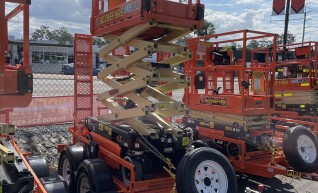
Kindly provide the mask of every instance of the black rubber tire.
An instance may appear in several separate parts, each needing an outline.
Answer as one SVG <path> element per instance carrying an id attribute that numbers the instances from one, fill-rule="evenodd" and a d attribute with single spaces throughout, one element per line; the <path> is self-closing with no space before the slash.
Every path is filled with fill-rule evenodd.
<path id="1" fill-rule="evenodd" d="M 203 147 L 194 150 L 186 154 L 183 158 L 178 166 L 177 170 L 176 183 L 178 192 L 187 193 L 200 193 L 201 191 L 196 189 L 195 180 L 195 173 L 198 166 L 202 163 L 206 161 L 212 161 L 217 164 L 222 168 L 228 183 L 226 192 L 221 191 L 220 193 L 233 193 L 238 191 L 237 186 L 237 181 L 235 173 L 233 168 L 227 158 L 223 154 L 216 150 L 211 148 Z M 208 179 L 211 185 L 213 180 Z M 208 186 L 210 185 L 205 185 Z"/>
<path id="2" fill-rule="evenodd" d="M 90 188 L 90 189 L 84 192 L 112 192 L 115 190 L 115 186 L 113 182 L 111 171 L 108 166 L 103 160 L 99 158 L 94 158 L 96 159 L 87 159 L 82 161 L 77 172 L 76 181 L 76 187 L 77 193 L 80 193 L 83 178 L 87 177 Z"/>
<path id="3" fill-rule="evenodd" d="M 63 178 L 69 189 L 71 193 L 74 192 L 76 192 L 75 185 L 76 184 L 75 179 L 74 173 L 71 171 L 74 171 L 74 167 L 71 162 L 68 158 L 66 153 L 64 151 L 60 156 L 58 166 L 58 174 L 63 177 Z M 66 177 L 66 176 L 63 175 L 63 167 L 64 163 L 67 159 L 68 162 L 70 167 L 70 178 L 68 183 Z M 75 170 L 76 172 L 76 169 Z"/>
<path id="4" fill-rule="evenodd" d="M 30 155 L 32 156 L 27 156 L 26 158 L 33 171 L 39 179 L 40 178 L 49 177 L 50 175 L 50 170 L 47 162 L 46 159 L 41 156 L 37 155 Z"/>
<path id="5" fill-rule="evenodd" d="M 313 133 L 307 128 L 303 126 L 296 126 L 285 132 L 285 133 L 283 141 L 283 149 L 286 159 L 290 166 L 294 168 L 296 170 L 302 172 L 314 172 L 318 170 L 318 143 L 317 139 Z M 304 135 L 308 137 L 313 143 L 316 150 L 316 156 L 314 160 L 310 162 L 310 163 L 304 160 L 298 151 L 302 151 L 302 149 L 298 150 L 298 146 L 297 142 L 300 136 L 301 136 Z"/>
<path id="6" fill-rule="evenodd" d="M 82 170 L 80 170 L 77 175 L 77 179 L 76 186 L 77 193 L 81 193 L 80 190 L 81 190 L 81 186 L 83 186 L 82 184 L 82 180 L 86 177 L 89 181 L 89 183 L 90 189 L 86 191 L 88 192 L 92 191 L 94 192 L 96 191 L 92 182 L 92 180 L 89 176 L 87 172 L 88 171 Z"/>
<path id="7" fill-rule="evenodd" d="M 135 180 L 136 182 L 142 180 L 142 174 L 143 176 L 142 170 L 142 166 L 140 161 L 136 159 L 129 156 L 125 156 L 125 158 L 124 159 L 130 163 L 132 163 L 135 167 Z M 127 178 L 130 178 L 130 174 L 128 177 L 126 173 L 127 171 L 127 169 L 126 168 L 122 166 L 121 169 L 121 173 L 123 180 L 123 182 L 127 185 L 131 184 L 130 183 L 130 179 Z"/>

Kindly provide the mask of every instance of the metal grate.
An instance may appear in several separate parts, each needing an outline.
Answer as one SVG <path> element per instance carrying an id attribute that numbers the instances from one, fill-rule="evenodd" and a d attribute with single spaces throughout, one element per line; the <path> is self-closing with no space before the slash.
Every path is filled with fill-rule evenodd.
<path id="1" fill-rule="evenodd" d="M 74 115 L 75 123 L 78 123 L 84 120 L 85 118 L 93 115 L 93 83 L 92 62 L 93 64 L 92 55 L 92 36 L 90 35 L 75 34 L 74 45 L 74 87 Z"/>

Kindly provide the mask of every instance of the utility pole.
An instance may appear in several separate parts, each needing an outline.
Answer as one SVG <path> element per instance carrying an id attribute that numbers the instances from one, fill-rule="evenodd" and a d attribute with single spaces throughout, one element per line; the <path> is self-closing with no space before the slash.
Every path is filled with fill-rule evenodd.
<path id="1" fill-rule="evenodd" d="M 307 13 L 305 9 L 304 17 L 303 30 L 302 43 L 304 43 L 305 34 L 306 22 L 306 17 Z"/>
<path id="2" fill-rule="evenodd" d="M 286 45 L 287 44 L 288 30 L 289 19 L 290 11 L 291 1 L 289 0 L 287 0 L 286 14 L 285 17 L 285 25 L 284 34 L 283 45 Z"/>

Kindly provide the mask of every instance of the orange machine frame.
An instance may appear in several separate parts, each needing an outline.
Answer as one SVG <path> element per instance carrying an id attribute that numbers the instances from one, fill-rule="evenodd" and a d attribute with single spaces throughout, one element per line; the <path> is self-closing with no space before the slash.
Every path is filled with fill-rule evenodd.
<path id="1" fill-rule="evenodd" d="M 274 87 L 275 91 L 304 90 L 310 90 L 318 88 L 318 81 L 317 83 L 318 74 L 316 73 L 318 70 L 318 42 L 304 42 L 302 43 L 298 43 L 290 44 L 282 46 L 278 46 L 276 51 L 277 55 L 281 53 L 281 57 L 285 57 L 285 59 L 280 61 L 276 61 L 276 65 L 271 63 L 269 54 L 272 54 L 272 49 L 267 49 L 263 48 L 254 50 L 252 52 L 252 63 L 256 64 L 263 66 L 274 65 L 276 69 L 274 70 L 278 73 L 283 73 L 283 68 L 285 67 L 287 68 L 292 65 L 298 65 L 298 67 L 301 67 L 303 74 L 299 77 L 275 78 Z M 254 54 L 264 54 L 266 59 L 266 63 L 259 62 L 254 59 Z M 285 56 L 285 49 L 289 52 L 293 53 L 293 56 L 300 57 L 296 59 L 289 56 Z"/>
<path id="2" fill-rule="evenodd" d="M 279 78 L 275 77 L 274 92 L 279 92 L 285 95 L 291 95 L 290 92 L 295 91 L 313 91 L 318 89 L 318 73 L 317 75 L 318 67 L 318 42 L 305 42 L 301 43 L 295 43 L 277 47 L 277 53 L 281 53 L 281 57 L 285 59 L 276 62 L 275 71 L 277 76 L 280 75 L 283 77 Z M 299 112 L 295 111 L 285 111 L 276 109 L 272 117 L 272 121 L 277 122 L 291 122 L 304 125 L 310 128 L 312 132 L 318 135 L 318 120 L 317 116 L 311 115 L 299 115 Z M 266 66 L 273 65 L 270 60 L 272 58 L 268 55 L 272 54 L 272 49 L 261 48 L 252 51 L 252 60 L 254 64 L 258 64 L 262 66 Z M 287 74 L 287 69 L 292 65 L 299 67 L 303 71 L 300 71 L 300 75 L 296 77 L 288 77 L 291 75 Z M 261 63 L 254 59 L 254 54 L 264 54 L 266 59 L 266 63 Z M 289 129 L 289 127 L 279 125 L 276 124 L 275 128 L 284 131 Z M 291 53 L 294 53 L 292 57 L 285 54 L 285 50 Z M 275 100 L 282 100 L 278 98 Z"/>
<path id="3" fill-rule="evenodd" d="M 242 42 L 243 47 L 242 54 L 242 58 L 235 63 L 232 57 L 229 65 L 224 66 L 222 65 L 219 66 L 209 62 L 208 57 L 204 58 L 204 66 L 199 67 L 195 64 L 199 56 L 198 54 L 194 54 L 192 60 L 188 62 L 183 66 L 186 74 L 191 77 L 190 89 L 186 88 L 183 100 L 192 110 L 201 110 L 226 113 L 230 111 L 234 114 L 240 115 L 263 114 L 270 113 L 272 110 L 270 106 L 272 98 L 272 93 L 273 81 L 268 81 L 264 82 L 266 78 L 270 78 L 265 75 L 260 81 L 260 86 L 263 87 L 263 96 L 251 93 L 249 89 L 244 89 L 240 82 L 245 81 L 249 83 L 247 71 L 253 72 L 256 71 L 269 75 L 269 71 L 273 70 L 271 66 L 267 67 L 262 67 L 256 66 L 246 67 L 246 52 L 247 41 L 250 40 L 264 38 L 272 38 L 275 42 L 277 37 L 273 34 L 248 30 L 240 30 L 242 31 L 237 31 L 211 35 L 190 39 L 188 40 L 189 48 L 193 53 L 198 53 L 198 45 L 202 45 L 207 48 L 203 52 L 203 54 L 208 55 L 215 50 L 217 50 L 227 43 Z M 204 93 L 198 93 L 198 89 L 195 88 L 195 78 L 198 71 L 203 71 L 207 80 Z M 200 97 L 220 99 L 226 101 L 226 104 L 217 105 L 200 103 Z M 225 77 L 222 83 L 223 93 L 214 94 L 212 89 L 216 89 L 218 81 L 217 78 Z M 234 76 L 233 72 L 238 72 L 239 93 L 234 93 Z M 229 37 L 231 35 L 241 36 L 240 38 L 229 40 L 218 40 L 220 39 Z M 205 42 L 204 39 L 212 39 L 212 42 Z M 232 51 L 228 51 L 228 56 Z M 252 83 L 252 88 L 255 88 Z"/>
<path id="4" fill-rule="evenodd" d="M 23 12 L 23 50 L 29 50 L 29 7 L 32 1 L 28 0 L 6 0 L 0 2 L 0 26 L 2 26 L 2 30 L 0 32 L 0 50 L 0 74 L 2 74 L 0 77 L 0 108 L 25 107 L 31 102 L 32 98 L 32 90 L 29 90 L 25 93 L 17 94 L 18 80 L 17 81 L 18 74 L 22 72 L 32 77 L 31 71 L 31 67 L 29 65 L 29 52 L 23 52 L 23 66 L 18 67 L 7 64 L 5 60 L 5 54 L 8 50 L 8 22 L 14 17 L 21 12 Z M 5 2 L 14 3 L 18 3 L 18 6 L 5 16 Z M 28 87 L 33 87 L 31 79 L 30 81 Z"/>

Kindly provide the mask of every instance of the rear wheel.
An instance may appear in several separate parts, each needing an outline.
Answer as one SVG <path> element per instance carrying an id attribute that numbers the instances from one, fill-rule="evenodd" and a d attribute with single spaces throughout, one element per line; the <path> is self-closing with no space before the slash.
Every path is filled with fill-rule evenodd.
<path id="1" fill-rule="evenodd" d="M 318 142 L 315 136 L 310 130 L 303 126 L 295 126 L 289 130 L 285 133 L 283 143 L 283 147 L 284 153 L 289 164 L 296 170 L 303 172 L 314 172 L 318 170 Z"/>
<path id="2" fill-rule="evenodd" d="M 83 170 L 81 170 L 78 175 L 77 186 L 77 193 L 87 193 L 95 190 L 92 189 L 93 185 L 89 178 L 88 174 Z"/>
<path id="3" fill-rule="evenodd" d="M 124 159 L 126 161 L 134 165 L 135 169 L 135 181 L 140 181 L 142 178 L 142 166 L 139 160 L 136 159 L 129 156 L 125 156 Z M 131 171 L 126 168 L 122 166 L 122 172 L 123 182 L 127 185 L 131 184 L 130 183 Z"/>
<path id="4" fill-rule="evenodd" d="M 72 167 L 69 158 L 68 158 L 66 153 L 63 153 L 60 158 L 59 160 L 58 169 L 58 174 L 62 176 L 69 188 L 71 192 L 75 191 L 74 188 L 74 183 L 75 185 L 74 179 L 75 181 L 72 171 Z"/>
<path id="5" fill-rule="evenodd" d="M 236 176 L 232 167 L 230 163 L 225 156 L 216 150 L 209 148 L 198 148 L 187 154 L 180 163 L 177 170 L 177 191 L 185 193 L 208 193 L 212 192 L 225 193 L 230 193 L 237 192 L 237 183 Z"/>

